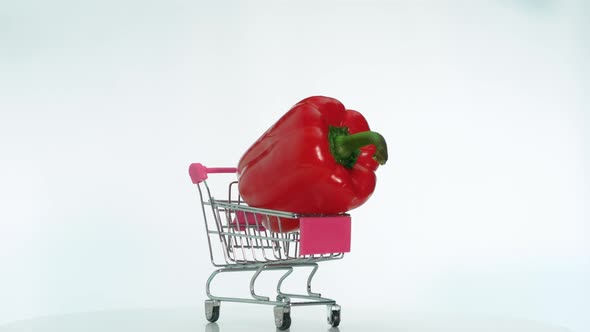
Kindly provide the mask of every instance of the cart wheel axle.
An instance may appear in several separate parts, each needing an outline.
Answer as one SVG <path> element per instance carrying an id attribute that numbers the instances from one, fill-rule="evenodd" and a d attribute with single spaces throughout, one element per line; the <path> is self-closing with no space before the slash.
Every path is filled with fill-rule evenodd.
<path id="1" fill-rule="evenodd" d="M 328 315 L 327 319 L 328 323 L 329 324 L 333 327 L 338 327 L 340 323 L 341 319 L 341 308 L 340 306 L 335 304 L 335 305 L 328 306 Z"/>
<path id="2" fill-rule="evenodd" d="M 220 311 L 220 303 L 219 301 L 211 300 L 205 300 L 205 311 L 206 319 L 210 322 L 215 322 L 219 319 Z"/>
<path id="3" fill-rule="evenodd" d="M 284 306 L 275 306 L 274 308 L 275 324 L 277 328 L 278 329 L 282 331 L 289 329 L 290 325 L 291 325 L 290 306 L 286 305 Z"/>

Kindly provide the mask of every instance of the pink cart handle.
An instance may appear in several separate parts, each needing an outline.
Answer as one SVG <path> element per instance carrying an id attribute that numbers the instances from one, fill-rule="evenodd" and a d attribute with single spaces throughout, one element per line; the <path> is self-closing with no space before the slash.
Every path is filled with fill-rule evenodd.
<path id="1" fill-rule="evenodd" d="M 189 168 L 189 174 L 193 183 L 197 184 L 207 179 L 208 178 L 208 174 L 213 173 L 236 173 L 238 168 L 232 167 L 219 167 L 209 168 L 199 163 L 192 163 Z"/>

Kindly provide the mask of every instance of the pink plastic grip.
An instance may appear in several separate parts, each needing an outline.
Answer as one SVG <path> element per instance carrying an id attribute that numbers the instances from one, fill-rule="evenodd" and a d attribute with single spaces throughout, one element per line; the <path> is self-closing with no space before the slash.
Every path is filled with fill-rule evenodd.
<path id="1" fill-rule="evenodd" d="M 232 167 L 218 167 L 210 168 L 206 167 L 200 163 L 194 163 L 189 166 L 189 174 L 193 183 L 197 184 L 207 179 L 209 173 L 236 173 L 238 168 Z"/>

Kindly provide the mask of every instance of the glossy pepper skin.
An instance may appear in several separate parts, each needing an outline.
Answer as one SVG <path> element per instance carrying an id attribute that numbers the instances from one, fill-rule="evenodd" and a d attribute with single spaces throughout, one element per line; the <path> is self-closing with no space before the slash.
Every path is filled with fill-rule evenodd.
<path id="1" fill-rule="evenodd" d="M 304 214 L 336 214 L 352 210 L 367 201 L 374 191 L 376 183 L 375 170 L 387 161 L 387 148 L 384 138 L 379 134 L 371 131 L 366 120 L 359 112 L 347 109 L 337 99 L 321 96 L 315 96 L 304 99 L 296 104 L 271 127 L 247 150 L 238 163 L 238 183 L 241 196 L 250 206 L 287 211 Z M 282 222 L 281 232 L 297 229 L 297 220 L 289 219 Z M 271 229 L 277 232 L 277 227 L 271 224 Z"/>

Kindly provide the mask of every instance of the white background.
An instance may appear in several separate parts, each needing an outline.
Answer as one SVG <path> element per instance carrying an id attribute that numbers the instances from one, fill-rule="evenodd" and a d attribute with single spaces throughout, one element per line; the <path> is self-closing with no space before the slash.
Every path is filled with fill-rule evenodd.
<path id="1" fill-rule="evenodd" d="M 390 144 L 390 162 L 378 170 L 378 185 L 372 199 L 353 212 L 353 250 L 344 260 L 321 266 L 316 287 L 339 301 L 352 318 L 367 310 L 382 318 L 426 313 L 473 315 L 527 319 L 583 331 L 589 330 L 590 229 L 588 225 L 589 89 L 589 6 L 583 1 L 229 1 L 125 1 L 23 0 L 0 5 L 0 323 L 42 315 L 108 309 L 202 305 L 205 279 L 211 270 L 196 194 L 187 173 L 189 163 L 199 161 L 212 166 L 233 166 L 251 143 L 298 100 L 316 93 L 339 98 L 347 107 L 361 111 Z"/>

